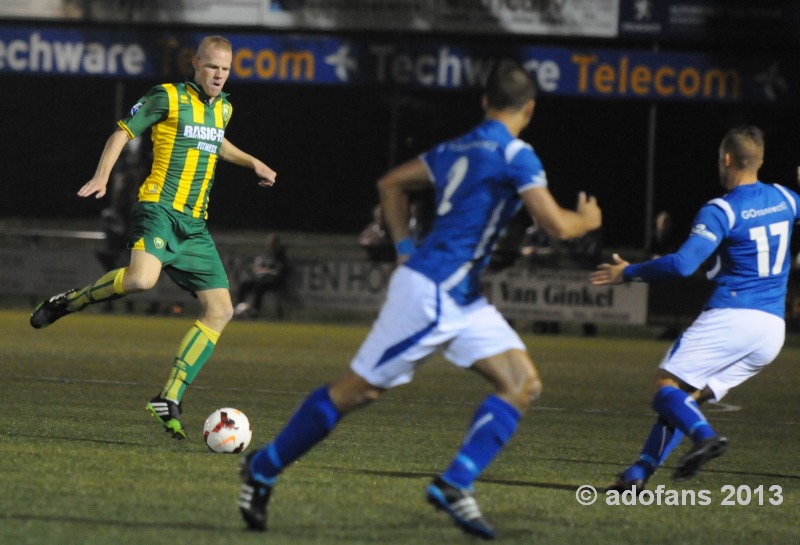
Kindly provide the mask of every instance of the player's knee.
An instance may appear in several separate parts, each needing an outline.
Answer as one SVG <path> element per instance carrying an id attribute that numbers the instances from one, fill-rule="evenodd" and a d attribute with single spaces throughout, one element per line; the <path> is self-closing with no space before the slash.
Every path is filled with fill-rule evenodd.
<path id="1" fill-rule="evenodd" d="M 526 377 L 518 390 L 517 400 L 517 404 L 520 409 L 523 410 L 527 409 L 531 403 L 538 399 L 541 395 L 543 387 L 542 382 L 535 371 Z"/>
<path id="2" fill-rule="evenodd" d="M 348 413 L 354 410 L 368 405 L 378 400 L 384 390 L 372 385 L 354 373 L 348 373 L 332 384 L 329 390 L 331 398 L 335 406 L 344 414 Z"/>
<path id="3" fill-rule="evenodd" d="M 367 389 L 362 393 L 361 400 L 364 405 L 373 403 L 379 400 L 382 394 L 383 390 L 373 387 Z"/>
<path id="4" fill-rule="evenodd" d="M 349 410 L 353 410 L 367 406 L 379 400 L 383 391 L 383 390 L 370 385 L 362 388 L 352 390 L 348 393 L 346 405 L 347 405 Z"/>
<path id="5" fill-rule="evenodd" d="M 527 353 L 520 351 L 512 351 L 508 359 L 504 360 L 499 367 L 488 367 L 489 373 L 495 380 L 496 392 L 499 396 L 508 401 L 521 412 L 525 411 L 531 403 L 540 397 L 543 389 L 543 385 L 535 366 Z"/>
<path id="6" fill-rule="evenodd" d="M 526 372 L 518 374 L 512 386 L 510 383 L 507 388 L 502 388 L 498 393 L 507 400 L 521 412 L 526 411 L 532 402 L 538 399 L 542 393 L 543 385 L 535 369 L 531 366 L 526 366 Z"/>
<path id="7" fill-rule="evenodd" d="M 129 270 L 127 270 L 123 279 L 123 288 L 126 293 L 134 293 L 146 291 L 152 289 L 156 284 L 158 280 L 158 276 L 156 276 L 145 274 L 137 274 Z"/>
<path id="8" fill-rule="evenodd" d="M 233 318 L 235 310 L 231 302 L 226 302 L 226 304 L 222 306 L 219 310 L 219 316 L 220 320 L 224 320 L 226 324 Z"/>
<path id="9" fill-rule="evenodd" d="M 213 304 L 208 306 L 203 315 L 203 319 L 211 323 L 215 324 L 217 329 L 220 330 L 234 317 L 234 308 L 231 302 L 227 301 Z"/>
<path id="10" fill-rule="evenodd" d="M 519 375 L 522 379 L 520 388 L 522 397 L 529 403 L 538 399 L 541 395 L 543 387 L 541 379 L 535 366 L 530 358 L 527 356 L 519 367 L 520 370 Z"/>
<path id="11" fill-rule="evenodd" d="M 532 402 L 538 400 L 541 396 L 543 389 L 543 384 L 538 374 L 534 372 L 533 376 L 529 378 L 527 385 L 527 393 L 529 401 Z"/>

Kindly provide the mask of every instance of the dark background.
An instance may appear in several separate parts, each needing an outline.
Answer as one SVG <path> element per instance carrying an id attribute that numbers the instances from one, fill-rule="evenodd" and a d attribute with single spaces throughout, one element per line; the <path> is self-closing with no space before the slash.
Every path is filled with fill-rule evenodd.
<path id="1" fill-rule="evenodd" d="M 278 182 L 272 189 L 259 188 L 249 170 L 220 162 L 208 214 L 212 229 L 283 230 L 356 234 L 371 218 L 371 207 L 378 201 L 374 181 L 389 167 L 422 152 L 432 144 L 465 131 L 481 119 L 478 93 L 471 91 L 430 91 L 387 88 L 336 87 L 229 82 L 226 88 L 235 111 L 226 135 L 234 144 L 260 158 L 278 172 Z M 74 194 L 93 174 L 106 139 L 115 128 L 115 122 L 155 81 L 6 75 L 3 81 L 4 95 L 0 147 L 4 158 L 0 190 L 0 218 L 25 217 L 32 227 L 41 218 L 85 219 L 98 217 L 107 200 L 81 199 Z M 644 247 L 648 118 L 651 102 L 568 98 L 543 95 L 539 98 L 532 125 L 520 136 L 531 143 L 544 163 L 553 194 L 564 207 L 572 207 L 578 191 L 585 190 L 597 196 L 604 211 L 606 245 Z M 656 107 L 655 211 L 670 210 L 685 227 L 703 202 L 721 193 L 716 168 L 718 142 L 728 128 L 743 123 L 756 124 L 766 131 L 767 151 L 761 179 L 797 188 L 798 142 L 798 101 L 774 105 L 659 102 Z M 750 52 L 749 43 L 705 45 L 707 49 Z M 777 51 L 784 46 L 777 42 L 768 47 Z M 117 89 L 122 89 L 121 105 L 117 103 Z M 647 44 L 625 44 L 633 49 Z"/>

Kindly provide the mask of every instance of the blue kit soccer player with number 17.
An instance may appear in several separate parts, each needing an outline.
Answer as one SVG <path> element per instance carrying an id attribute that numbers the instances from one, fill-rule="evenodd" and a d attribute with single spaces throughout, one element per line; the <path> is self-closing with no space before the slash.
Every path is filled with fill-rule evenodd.
<path id="1" fill-rule="evenodd" d="M 758 179 L 758 171 L 763 161 L 764 143 L 762 131 L 755 127 L 740 127 L 729 131 L 723 139 L 719 151 L 720 180 L 727 193 L 708 202 L 698 213 L 689 237 L 677 252 L 644 263 L 631 265 L 615 254 L 613 264 L 602 264 L 589 277 L 594 285 L 605 285 L 633 281 L 651 282 L 692 275 L 710 256 L 716 258 L 708 274 L 716 286 L 702 313 L 668 350 L 657 373 L 652 405 L 659 417 L 645 443 L 638 460 L 621 474 L 609 489 L 620 492 L 636 488 L 637 493 L 685 435 L 691 439 L 693 446 L 679 461 L 673 476 L 678 481 L 692 476 L 708 461 L 723 454 L 728 440 L 716 434 L 697 405 L 709 399 L 720 400 L 729 390 L 757 374 L 779 354 L 785 339 L 785 304 L 790 263 L 789 241 L 795 224 L 799 219 L 800 196 L 781 185 L 761 183 Z"/>
<path id="2" fill-rule="evenodd" d="M 529 73 L 516 63 L 502 61 L 489 77 L 483 100 L 486 119 L 473 130 L 391 170 L 377 182 L 385 218 L 398 251 L 398 267 L 391 278 L 386 300 L 375 324 L 344 375 L 329 385 L 320 387 L 307 398 L 272 442 L 243 459 L 239 509 L 249 529 L 264 531 L 267 524 L 267 504 L 278 474 L 328 435 L 343 415 L 378 399 L 384 390 L 410 382 L 417 367 L 432 353 L 441 348 L 446 358 L 460 367 L 471 369 L 486 378 L 496 390 L 479 405 L 461 446 L 448 469 L 429 484 L 426 498 L 436 507 L 446 511 L 464 531 L 489 539 L 495 536 L 472 495 L 473 483 L 511 437 L 523 412 L 542 389 L 538 374 L 519 336 L 480 292 L 480 277 L 500 232 L 522 205 L 551 236 L 562 238 L 576 237 L 601 226 L 601 213 L 594 198 L 580 194 L 576 212 L 559 207 L 548 190 L 544 171 L 532 148 L 517 137 L 530 121 L 534 109 L 535 85 Z M 431 232 L 417 251 L 410 239 L 408 227 L 408 193 L 428 186 L 434 184 L 436 214 Z"/>

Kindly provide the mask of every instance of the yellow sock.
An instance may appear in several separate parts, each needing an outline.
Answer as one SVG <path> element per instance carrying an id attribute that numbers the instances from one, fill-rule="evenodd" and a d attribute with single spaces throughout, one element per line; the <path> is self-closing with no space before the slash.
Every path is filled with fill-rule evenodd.
<path id="1" fill-rule="evenodd" d="M 71 311 L 78 311 L 82 310 L 89 305 L 121 298 L 125 293 L 122 287 L 122 280 L 127 268 L 122 268 L 113 270 L 106 273 L 94 283 L 83 288 L 71 296 L 67 308 Z"/>
<path id="2" fill-rule="evenodd" d="M 185 390 L 194 379 L 213 352 L 216 343 L 221 334 L 209 328 L 197 320 L 184 337 L 175 356 L 173 369 L 162 393 L 162 397 L 179 403 Z"/>

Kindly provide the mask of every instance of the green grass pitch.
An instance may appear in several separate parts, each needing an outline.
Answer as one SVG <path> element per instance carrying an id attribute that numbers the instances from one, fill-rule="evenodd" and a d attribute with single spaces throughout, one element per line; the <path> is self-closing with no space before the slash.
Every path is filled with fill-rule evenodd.
<path id="1" fill-rule="evenodd" d="M 173 352 L 191 320 L 182 318 L 105 315 L 90 312 L 67 318 L 42 332 L 30 329 L 25 311 L 0 311 L 0 484 L 0 544 L 327 544 L 429 544 L 474 542 L 424 502 L 424 490 L 431 476 L 445 467 L 458 445 L 476 405 L 489 391 L 487 384 L 474 374 L 456 369 L 437 356 L 420 369 L 413 384 L 388 392 L 378 404 L 345 418 L 327 441 L 291 467 L 280 479 L 271 504 L 269 533 L 255 535 L 244 530 L 237 510 L 238 456 L 213 454 L 202 443 L 202 422 L 213 409 L 229 405 L 246 412 L 254 428 L 253 448 L 269 440 L 309 391 L 342 373 L 368 329 L 362 325 L 284 322 L 233 322 L 222 336 L 214 356 L 184 398 L 188 442 L 171 441 L 143 408 L 165 381 Z M 476 496 L 487 518 L 496 526 L 500 544 L 786 544 L 799 542 L 800 471 L 798 467 L 800 343 L 791 338 L 780 357 L 762 374 L 730 393 L 719 407 L 708 406 L 709 421 L 731 440 L 728 452 L 687 483 L 672 482 L 671 466 L 687 446 L 682 446 L 648 485 L 682 493 L 709 491 L 709 505 L 606 505 L 604 494 L 590 507 L 576 501 L 576 490 L 585 483 L 601 489 L 635 456 L 654 419 L 648 405 L 652 375 L 668 344 L 642 337 L 523 336 L 544 380 L 544 395 L 521 423 L 510 444 L 477 483 Z M 781 505 L 772 505 L 771 486 L 780 486 Z"/>

